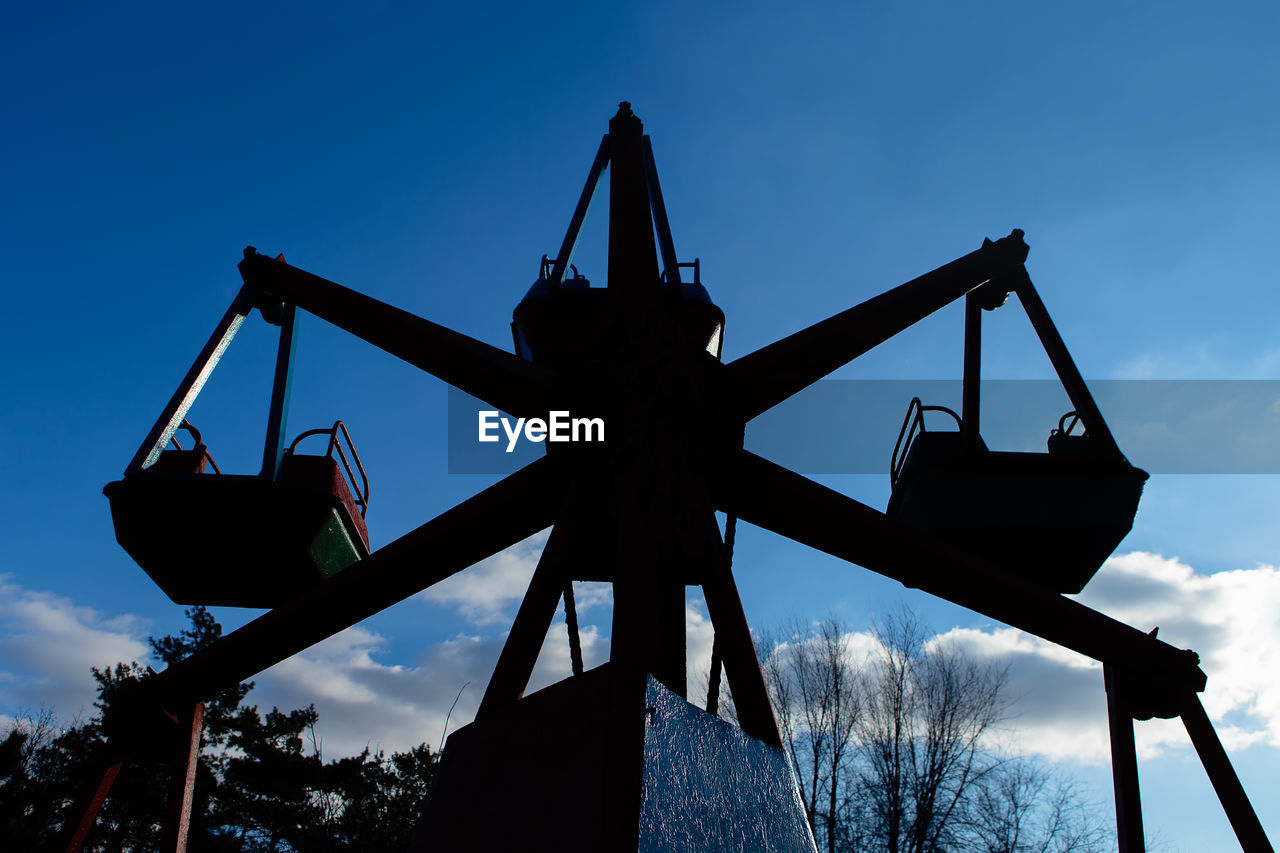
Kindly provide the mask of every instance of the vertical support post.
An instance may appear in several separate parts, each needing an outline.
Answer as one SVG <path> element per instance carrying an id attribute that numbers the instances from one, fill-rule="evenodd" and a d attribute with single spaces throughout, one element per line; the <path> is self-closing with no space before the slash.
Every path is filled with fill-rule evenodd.
<path id="1" fill-rule="evenodd" d="M 95 771 L 80 793 L 64 825 L 58 848 L 65 853 L 79 853 L 96 822 L 99 813 L 114 783 L 122 769 L 124 758 L 107 746 L 107 751 L 95 762 Z"/>
<path id="2" fill-rule="evenodd" d="M 967 450 L 972 453 L 978 449 L 980 417 L 980 390 L 982 310 L 976 297 L 972 291 L 965 296 L 965 319 L 961 426 Z"/>
<path id="3" fill-rule="evenodd" d="M 572 675 L 577 676 L 583 675 L 584 670 L 572 577 L 566 572 L 563 595 L 565 610 L 566 626 L 569 643 L 571 667 Z"/>
<path id="4" fill-rule="evenodd" d="M 651 208 L 644 164 L 643 141 L 643 126 L 639 118 L 634 115 L 628 102 L 621 102 L 618 113 L 609 121 L 610 201 L 608 288 L 621 292 L 623 302 L 652 301 L 657 296 L 658 272 Z"/>
<path id="5" fill-rule="evenodd" d="M 1244 853 L 1274 853 L 1273 848 L 1198 697 L 1191 693 L 1184 703 L 1181 715 L 1185 727 L 1236 835 Z"/>
<path id="6" fill-rule="evenodd" d="M 162 853 L 186 853 L 195 784 L 199 760 L 204 710 L 204 702 L 196 702 L 184 714 L 181 720 L 180 740 L 176 745 L 172 764 L 167 816 L 161 848 Z"/>
<path id="7" fill-rule="evenodd" d="M 284 449 L 283 444 L 286 429 L 295 347 L 296 305 L 287 302 L 283 309 L 268 421 L 261 476 L 268 481 L 275 481 Z"/>
<path id="8" fill-rule="evenodd" d="M 1024 268 L 1014 289 L 1025 311 L 1066 391 L 1073 406 L 1083 422 L 1087 431 L 1110 453 L 1123 460 L 1123 455 L 1084 381 L 1068 350 Z"/>
<path id="9" fill-rule="evenodd" d="M 1145 847 L 1138 773 L 1132 716 L 1124 699 L 1124 690 L 1112 665 L 1104 663 L 1104 678 L 1107 697 L 1118 846 L 1119 853 L 1144 853 Z"/>
<path id="10" fill-rule="evenodd" d="M 719 639 L 713 633 L 713 641 L 706 706 L 706 711 L 713 716 L 718 716 L 719 699 L 722 675 L 723 663 Z"/>
<path id="11" fill-rule="evenodd" d="M 126 476 L 134 474 L 152 465 L 181 424 L 190 408 L 251 309 L 245 287 L 240 291 L 180 384 L 125 471 Z"/>

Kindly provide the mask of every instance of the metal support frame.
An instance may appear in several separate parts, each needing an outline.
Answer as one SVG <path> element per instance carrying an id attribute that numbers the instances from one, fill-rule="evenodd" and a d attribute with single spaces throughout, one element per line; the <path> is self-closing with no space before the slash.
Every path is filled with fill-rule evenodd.
<path id="1" fill-rule="evenodd" d="M 961 429 L 970 452 L 977 452 L 980 440 L 980 400 L 982 309 L 978 298 L 971 292 L 965 295 L 964 310 L 965 314 L 961 422 Z"/>
<path id="2" fill-rule="evenodd" d="M 1072 358 L 1029 277 L 1024 268 L 1018 277 L 1014 290 L 1042 344 L 1070 399 L 1085 426 L 1086 430 L 1105 451 L 1121 459 L 1124 457 Z"/>
<path id="3" fill-rule="evenodd" d="M 782 743 L 713 509 L 725 512 L 1099 660 L 1106 668 L 1113 739 L 1127 850 L 1142 849 L 1131 721 L 1116 673 L 1143 673 L 1143 704 L 1162 716 L 1180 715 L 1247 853 L 1274 853 L 1196 696 L 1206 682 L 1195 656 L 907 527 L 874 509 L 731 445 L 704 471 L 677 470 L 683 438 L 669 436 L 652 445 L 634 438 L 669 415 L 634 389 L 621 387 L 622 415 L 634 415 L 641 431 L 611 448 L 605 481 L 616 484 L 611 528 L 615 604 L 607 705 L 605 827 L 602 849 L 635 850 L 644 743 L 646 679 L 650 674 L 684 694 L 684 581 L 692 564 L 703 566 L 702 585 L 716 636 L 715 656 L 730 681 L 743 730 L 774 746 Z M 548 457 L 515 473 L 288 603 L 266 614 L 147 681 L 132 701 L 146 707 L 186 707 L 219 688 L 236 683 L 556 522 L 481 711 L 513 701 L 522 693 L 560 596 L 565 596 L 567 620 L 573 620 L 571 570 L 558 564 L 560 517 L 571 478 L 583 472 Z M 658 388 L 674 375 L 696 376 L 729 420 L 708 434 L 739 437 L 746 422 L 955 299 L 983 287 L 1016 292 L 1088 431 L 1120 452 L 1022 265 L 1029 251 L 1020 230 L 1011 235 L 726 365 L 680 363 L 643 375 Z M 555 372 L 249 249 L 239 267 L 246 284 L 131 463 L 130 474 L 158 456 L 251 305 L 283 301 L 320 317 L 508 413 L 533 416 L 546 412 L 561 379 Z M 610 164 L 609 283 L 622 322 L 617 332 L 629 341 L 662 342 L 655 222 L 664 263 L 672 280 L 679 275 L 648 139 L 625 102 L 599 149 L 550 277 L 562 280 L 604 166 Z M 98 774 L 66 827 L 71 851 L 83 841 L 129 745 L 109 744 Z M 980 345 L 976 299 L 969 299 L 966 312 L 965 419 L 977 430 Z M 278 367 L 272 411 L 283 421 L 288 369 Z M 198 720 L 188 730 L 198 749 Z M 189 785 L 175 802 L 190 803 Z"/>
<path id="4" fill-rule="evenodd" d="M 90 773 L 65 822 L 56 848 L 64 853 L 79 853 L 93 828 L 110 791 L 124 766 L 127 756 L 120 750 L 110 746 L 94 759 L 94 771 Z"/>
<path id="5" fill-rule="evenodd" d="M 677 286 L 681 285 L 680 268 L 675 251 L 669 222 L 658 178 L 650 137 L 646 134 L 643 139 L 645 173 L 649 189 L 653 221 L 657 233 L 658 243 L 667 284 Z"/>
<path id="6" fill-rule="evenodd" d="M 294 359 L 296 348 L 296 305 L 285 304 L 282 313 L 272 393 L 268 416 L 268 423 L 261 475 L 264 479 L 272 481 L 276 479 L 283 454 Z"/>
<path id="7" fill-rule="evenodd" d="M 564 582 L 563 595 L 565 610 L 566 629 L 569 643 L 571 671 L 574 676 L 582 676 L 584 669 L 572 577 L 566 577 Z"/>
<path id="8" fill-rule="evenodd" d="M 1107 698 L 1108 715 L 1118 846 L 1119 853 L 1145 853 L 1145 848 L 1138 772 L 1132 715 L 1114 665 L 1104 664 L 1104 679 Z"/>
<path id="9" fill-rule="evenodd" d="M 203 730 L 204 702 L 196 702 L 186 709 L 179 720 L 179 730 L 171 770 L 167 821 L 161 846 L 162 853 L 186 853 Z"/>
<path id="10" fill-rule="evenodd" d="M 1185 696 L 1181 714 L 1184 725 L 1236 835 L 1242 846 L 1243 853 L 1275 853 L 1273 848 L 1198 697 L 1193 692 Z"/>
<path id="11" fill-rule="evenodd" d="M 477 719 L 485 718 L 514 704 L 523 695 L 552 622 L 568 576 L 563 560 L 565 548 L 562 528 L 555 526 L 538 562 L 477 712 Z"/>
<path id="12" fill-rule="evenodd" d="M 126 476 L 135 474 L 153 464 L 182 423 L 188 411 L 243 323 L 252 307 L 246 289 L 242 288 L 217 326 L 125 471 Z"/>
<path id="13" fill-rule="evenodd" d="M 595 195 L 602 172 L 609 160 L 609 137 L 607 133 L 602 139 L 558 254 L 549 281 L 557 284 L 562 282 L 568 269 L 584 223 Z"/>

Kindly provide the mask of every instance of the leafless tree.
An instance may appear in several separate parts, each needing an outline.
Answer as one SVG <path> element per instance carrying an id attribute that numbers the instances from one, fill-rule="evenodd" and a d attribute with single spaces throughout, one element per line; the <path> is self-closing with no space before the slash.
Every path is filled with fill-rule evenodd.
<path id="1" fill-rule="evenodd" d="M 964 849 L 985 853 L 1092 853 L 1109 849 L 1110 843 L 1104 828 L 1088 819 L 1089 809 L 1069 783 L 1059 780 L 1043 766 L 1030 761 L 1016 759 L 1001 763 L 979 783 L 971 797 L 961 833 L 965 840 Z"/>
<path id="2" fill-rule="evenodd" d="M 825 838 L 828 853 L 835 853 L 842 807 L 847 797 L 847 783 L 855 729 L 860 715 L 861 692 L 857 670 L 848 645 L 848 634 L 835 619 L 830 618 L 809 628 L 794 622 L 774 639 L 762 638 L 770 652 L 761 659 L 765 679 L 775 705 L 776 714 L 794 766 L 810 826 L 816 837 Z"/>
<path id="3" fill-rule="evenodd" d="M 928 634 L 909 612 L 881 620 L 874 631 L 879 647 L 863 670 L 866 697 L 856 733 L 864 752 L 859 792 L 865 801 L 863 811 L 875 819 L 873 834 L 888 853 L 926 853 L 947 848 L 969 788 L 991 768 L 992 761 L 980 747 L 984 734 L 1005 715 L 1007 704 L 1001 694 L 1006 672 L 996 665 L 979 663 L 952 646 L 928 639 Z"/>
<path id="4" fill-rule="evenodd" d="M 986 735 L 1007 715 L 1004 666 L 980 661 L 931 635 L 910 612 L 880 620 L 870 632 L 857 632 L 833 618 L 809 626 L 796 622 L 762 637 L 758 644 L 765 677 L 815 838 L 828 853 L 874 851 L 881 853 L 941 853 L 960 849 L 1001 853 L 1082 853 L 1106 849 L 1100 830 L 1068 787 L 1049 784 L 1049 773 L 1027 759 L 1001 757 L 986 746 Z"/>

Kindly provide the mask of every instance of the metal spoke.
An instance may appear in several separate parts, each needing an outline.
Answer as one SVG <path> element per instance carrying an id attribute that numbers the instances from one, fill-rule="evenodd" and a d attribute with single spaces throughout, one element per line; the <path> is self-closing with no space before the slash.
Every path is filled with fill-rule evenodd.
<path id="1" fill-rule="evenodd" d="M 1020 272 L 1028 250 L 1019 230 L 994 243 L 988 241 L 981 248 L 933 271 L 732 362 L 728 366 L 728 375 L 736 388 L 741 416 L 748 421 L 774 406 L 944 306 L 996 278 L 1010 278 L 1007 284 L 999 282 L 1007 291 L 1016 282 L 1009 274 Z"/>
<path id="2" fill-rule="evenodd" d="M 1070 599 L 1037 586 L 892 519 L 881 512 L 743 450 L 722 492 L 721 510 L 738 513 L 739 518 L 927 592 L 1069 648 L 1095 659 L 1162 677 L 1149 679 L 1151 686 L 1178 693 L 1202 691 L 1206 679 L 1193 652 L 1180 650 Z"/>
<path id="3" fill-rule="evenodd" d="M 247 249 L 239 268 L 246 284 L 268 298 L 291 303 L 503 411 L 519 416 L 546 414 L 547 406 L 548 372 L 512 354 L 325 279 Z"/>
<path id="4" fill-rule="evenodd" d="M 559 509 L 563 492 L 560 475 L 550 459 L 540 459 L 400 538 L 285 605 L 276 608 L 161 673 L 151 684 L 161 697 L 199 697 L 225 686 L 235 684 L 551 525 Z"/>

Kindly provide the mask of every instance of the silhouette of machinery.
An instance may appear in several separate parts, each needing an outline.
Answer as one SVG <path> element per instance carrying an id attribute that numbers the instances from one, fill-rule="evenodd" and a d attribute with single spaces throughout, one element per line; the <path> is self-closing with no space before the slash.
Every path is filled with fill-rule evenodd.
<path id="1" fill-rule="evenodd" d="M 543 529 L 552 530 L 474 721 L 450 736 L 412 850 L 522 849 L 547 836 L 562 850 L 717 849 L 813 850 L 731 571 L 732 533 L 739 518 L 1100 660 L 1105 666 L 1120 851 L 1141 851 L 1143 839 L 1132 721 L 1180 715 L 1245 851 L 1272 850 L 1198 698 L 1207 681 L 1196 657 L 1061 595 L 1082 589 L 1130 528 L 1146 476 L 1122 454 L 1026 273 L 1027 246 L 1020 231 L 726 365 L 720 359 L 725 317 L 701 283 L 700 266 L 677 260 L 648 136 L 625 102 L 602 140 L 563 243 L 513 313 L 515 356 L 249 249 L 239 266 L 245 285 L 120 481 L 107 486 L 119 541 L 173 600 L 275 608 L 138 686 L 65 833 L 67 851 L 79 849 L 121 764 L 161 731 L 178 742 L 164 849 L 184 850 L 204 696 L 246 678 Z M 332 427 L 325 457 L 283 451 L 294 312 L 310 312 L 511 415 L 540 418 L 554 409 L 606 420 L 606 442 L 547 444 L 547 455 L 389 544 L 370 552 L 363 522 L 369 487 L 355 455 L 340 452 L 341 422 Z M 965 304 L 964 392 L 961 413 L 912 400 L 891 464 L 893 492 L 886 514 L 744 450 L 745 423 L 935 311 L 963 297 Z M 253 309 L 282 328 L 262 471 L 251 476 L 212 473 L 198 432 L 193 450 L 164 450 L 236 328 Z M 999 307 L 1012 292 L 1026 311 L 1073 405 L 1040 454 L 991 452 L 978 434 L 981 312 Z M 688 585 L 701 585 L 716 637 L 708 712 L 686 702 L 685 596 Z M 577 640 L 572 581 L 611 581 L 614 603 L 609 662 L 584 672 Z M 595 288 L 570 265 L 581 227 L 607 165 L 609 172 L 608 286 Z M 560 600 L 569 620 L 573 676 L 539 692 L 523 695 Z M 733 692 L 740 728 L 715 717 L 722 668 Z M 723 536 L 715 512 L 729 518 Z"/>

